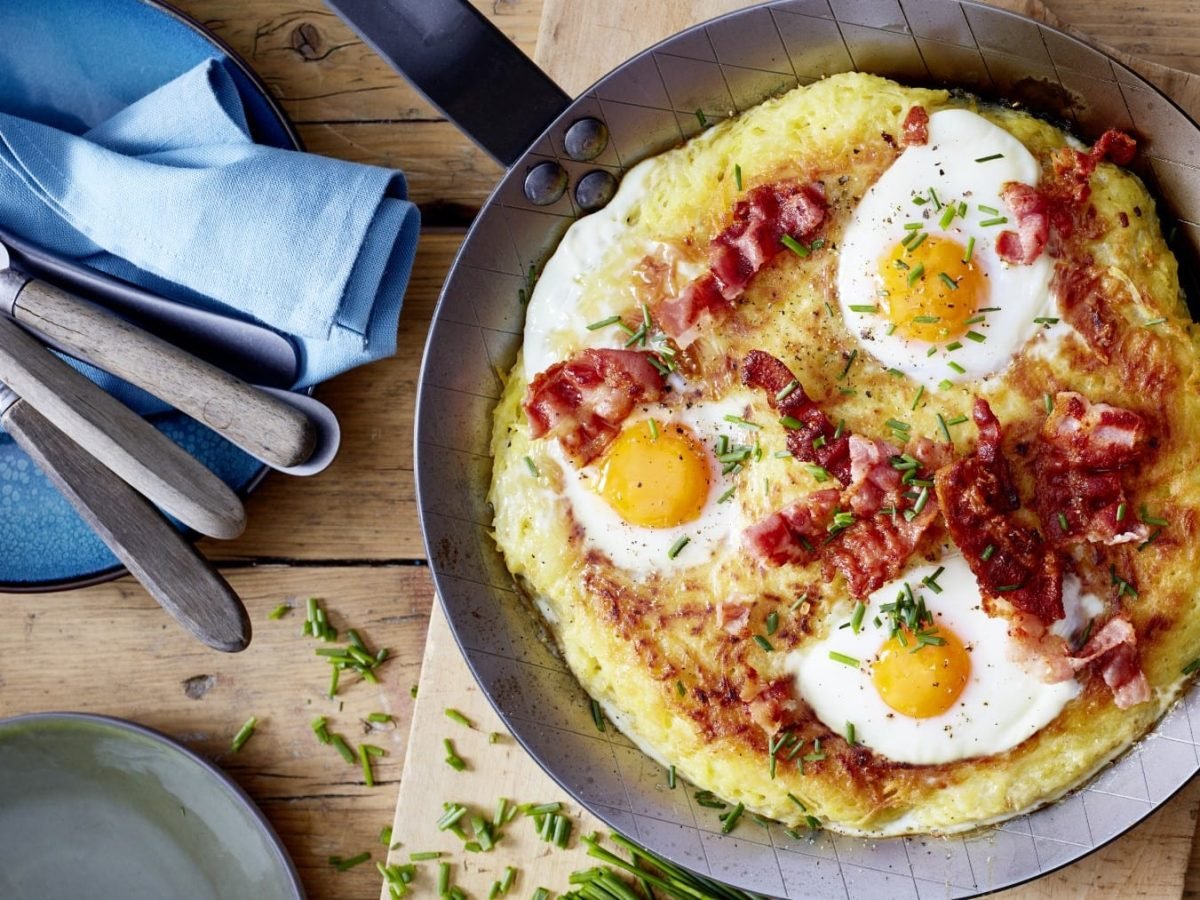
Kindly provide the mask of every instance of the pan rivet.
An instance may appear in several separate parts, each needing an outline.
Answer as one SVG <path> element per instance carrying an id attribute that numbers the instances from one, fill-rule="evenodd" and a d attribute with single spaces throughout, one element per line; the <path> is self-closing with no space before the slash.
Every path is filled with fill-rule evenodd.
<path id="1" fill-rule="evenodd" d="M 565 192 L 568 182 L 567 172 L 557 163 L 547 160 L 536 165 L 529 170 L 524 181 L 524 193 L 528 200 L 535 205 L 543 206 L 552 204 L 559 200 Z"/>
<path id="2" fill-rule="evenodd" d="M 578 182 L 575 189 L 575 199 L 579 206 L 586 211 L 596 210 L 608 204 L 615 194 L 617 187 L 617 180 L 611 173 L 601 170 L 594 170 L 583 176 Z"/>
<path id="3" fill-rule="evenodd" d="M 583 161 L 594 159 L 607 147 L 609 134 L 605 122 L 589 117 L 575 121 L 566 131 L 564 137 L 564 147 L 567 154 L 574 160 Z"/>

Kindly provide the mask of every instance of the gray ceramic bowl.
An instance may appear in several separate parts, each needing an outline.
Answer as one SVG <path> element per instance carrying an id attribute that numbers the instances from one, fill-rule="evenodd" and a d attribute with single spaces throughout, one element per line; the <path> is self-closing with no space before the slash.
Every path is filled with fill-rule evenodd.
<path id="1" fill-rule="evenodd" d="M 0 720 L 0 896 L 7 900 L 47 900 L 90 897 L 129 900 L 165 900 L 176 897 L 191 900 L 303 900 L 304 892 L 296 872 L 273 829 L 246 794 L 219 769 L 168 738 L 148 728 L 119 719 L 74 713 L 45 713 Z"/>

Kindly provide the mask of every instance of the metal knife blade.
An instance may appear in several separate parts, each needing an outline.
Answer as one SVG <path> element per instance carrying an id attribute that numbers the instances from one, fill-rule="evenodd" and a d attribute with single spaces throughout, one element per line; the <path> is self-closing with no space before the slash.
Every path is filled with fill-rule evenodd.
<path id="1" fill-rule="evenodd" d="M 83 448 L 161 508 L 195 530 L 216 538 L 235 538 L 245 527 L 245 512 L 239 499 L 220 479 L 163 434 L 50 352 L 9 318 L 0 316 L 0 380 Z"/>
<path id="2" fill-rule="evenodd" d="M 0 423 L 143 586 L 188 631 L 209 646 L 228 653 L 243 650 L 250 641 L 251 627 L 244 605 L 227 582 L 155 507 L 5 386 L 0 383 Z"/>
<path id="3" fill-rule="evenodd" d="M 99 307 L 9 266 L 7 250 L 0 242 L 0 312 L 35 330 L 53 346 L 138 386 L 214 430 L 251 455 L 280 470 L 300 465 L 308 459 L 317 443 L 314 425 L 301 411 Z"/>

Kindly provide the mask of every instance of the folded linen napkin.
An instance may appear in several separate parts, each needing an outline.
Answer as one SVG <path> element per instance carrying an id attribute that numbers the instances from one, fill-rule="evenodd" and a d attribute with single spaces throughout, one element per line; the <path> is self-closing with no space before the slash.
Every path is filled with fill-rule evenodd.
<path id="1" fill-rule="evenodd" d="M 347 369 L 394 353 L 400 306 L 415 253 L 419 223 L 416 207 L 406 200 L 404 175 L 395 171 L 253 144 L 236 86 L 222 59 L 209 59 L 82 135 L 75 135 L 11 115 L 0 114 L 0 223 L 33 243 L 181 302 L 253 319 L 292 337 L 300 350 L 299 387 L 306 387 Z M 146 396 L 113 378 L 89 371 L 103 385 L 144 412 L 156 408 Z"/>

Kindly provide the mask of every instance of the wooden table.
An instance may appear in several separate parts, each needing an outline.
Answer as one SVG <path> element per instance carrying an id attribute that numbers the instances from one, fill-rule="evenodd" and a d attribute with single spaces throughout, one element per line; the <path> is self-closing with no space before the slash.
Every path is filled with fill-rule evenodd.
<path id="1" fill-rule="evenodd" d="M 382 859 L 377 835 L 392 815 L 433 593 L 417 520 L 412 459 L 412 421 L 420 353 L 439 288 L 467 226 L 502 171 L 370 52 L 318 0 L 175 0 L 180 7 L 213 28 L 263 76 L 314 152 L 403 169 L 424 215 L 425 233 L 402 314 L 397 357 L 341 376 L 320 389 L 319 396 L 340 415 L 344 431 L 342 455 L 326 474 L 303 482 L 272 475 L 247 503 L 251 526 L 237 542 L 203 544 L 245 600 L 255 625 L 254 644 L 243 654 L 223 657 L 188 639 L 130 578 L 71 593 L 3 596 L 6 626 L 0 629 L 0 714 L 69 709 L 126 716 L 171 734 L 224 767 L 260 804 L 288 846 L 312 898 L 377 897 L 380 883 L 372 865 L 338 873 L 327 863 L 330 855 L 351 856 L 368 848 Z M 1131 34 L 1122 7 L 1085 0 L 1047 0 L 1052 10 L 1100 40 L 1159 62 L 1200 72 L 1200 16 L 1186 0 L 1142 0 L 1160 13 L 1154 23 Z M 328 669 L 300 634 L 301 614 L 268 621 L 272 608 L 311 595 L 323 598 L 336 625 L 357 627 L 371 643 L 392 650 L 378 685 L 345 683 L 337 701 L 326 698 Z M 376 787 L 363 786 L 361 773 L 314 739 L 309 722 L 320 714 L 356 744 L 369 711 L 391 712 L 397 724 L 369 738 L 391 754 L 376 764 Z M 472 0 L 530 55 L 537 38 L 542 0 Z M 249 715 L 259 716 L 258 732 L 239 754 L 230 753 L 230 738 Z M 1200 869 L 1195 864 L 1184 896 L 1200 896 Z"/>

